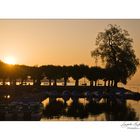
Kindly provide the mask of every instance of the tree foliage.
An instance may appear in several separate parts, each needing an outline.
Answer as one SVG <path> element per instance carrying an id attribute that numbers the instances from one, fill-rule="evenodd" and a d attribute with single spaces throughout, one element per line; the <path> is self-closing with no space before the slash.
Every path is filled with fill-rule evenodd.
<path id="1" fill-rule="evenodd" d="M 136 56 L 133 47 L 133 40 L 130 36 L 128 32 L 129 31 L 124 30 L 119 26 L 110 24 L 107 29 L 103 32 L 98 33 L 96 40 L 96 46 L 98 46 L 96 49 L 91 52 L 91 56 L 97 58 L 99 58 L 100 57 L 102 61 L 105 65 L 105 68 L 110 68 L 112 69 L 114 73 L 113 77 L 115 82 L 115 85 L 119 82 L 126 84 L 127 80 L 132 77 L 135 73 L 139 64 L 139 60 Z"/>

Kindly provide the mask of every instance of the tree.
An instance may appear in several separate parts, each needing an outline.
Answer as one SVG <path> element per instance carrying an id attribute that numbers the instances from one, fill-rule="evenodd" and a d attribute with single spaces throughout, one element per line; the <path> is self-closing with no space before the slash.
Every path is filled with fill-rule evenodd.
<path id="1" fill-rule="evenodd" d="M 6 64 L 0 60 L 0 79 L 2 79 L 2 84 L 5 85 L 5 82 L 8 77 L 7 74 L 8 73 L 7 68 L 7 64 Z"/>
<path id="2" fill-rule="evenodd" d="M 62 70 L 61 66 L 48 65 L 46 66 L 41 67 L 45 70 L 43 70 L 45 75 L 49 81 L 49 86 L 51 86 L 51 82 L 53 79 L 54 83 L 54 84 L 52 85 L 57 86 L 57 79 L 61 79 L 62 77 Z"/>
<path id="3" fill-rule="evenodd" d="M 26 83 L 28 77 L 30 73 L 29 69 L 30 71 L 30 67 L 25 65 L 18 65 L 19 69 L 17 70 L 19 70 L 18 74 L 19 72 L 19 77 L 21 82 L 20 85 L 23 85 L 24 81 Z"/>
<path id="4" fill-rule="evenodd" d="M 103 79 L 103 69 L 100 67 L 94 66 L 96 67 L 91 67 L 87 70 L 86 74 L 86 78 L 90 81 L 90 86 L 94 86 L 92 85 L 97 86 L 97 80 L 102 79 Z M 93 82 L 94 82 L 94 83 L 93 84 Z"/>
<path id="5" fill-rule="evenodd" d="M 16 81 L 19 76 L 19 70 L 17 65 L 7 64 L 6 65 L 6 69 L 5 69 L 7 73 L 7 78 L 9 79 L 10 85 L 16 86 L 14 85 L 16 85 Z"/>
<path id="6" fill-rule="evenodd" d="M 108 86 L 113 86 L 114 84 L 114 79 L 117 77 L 120 77 L 118 76 L 119 72 L 120 71 L 116 71 L 118 70 L 114 68 L 116 67 L 111 67 L 113 68 L 108 68 L 104 69 L 104 83 L 105 81 L 104 86 L 107 86 L 106 83 L 108 80 Z M 117 76 L 116 76 L 116 75 L 117 75 Z"/>
<path id="7" fill-rule="evenodd" d="M 33 80 L 33 85 L 38 86 L 42 85 L 41 84 L 41 80 L 45 77 L 44 76 L 42 72 L 40 67 L 34 66 L 32 67 L 30 67 L 30 72 L 29 73 L 30 75 Z"/>
<path id="8" fill-rule="evenodd" d="M 135 73 L 139 64 L 139 59 L 137 58 L 133 49 L 133 40 L 130 36 L 128 32 L 128 31 L 121 29 L 120 26 L 110 24 L 108 27 L 104 32 L 100 32 L 97 36 L 96 41 L 97 48 L 91 52 L 91 56 L 97 58 L 99 58 L 99 56 L 104 64 L 105 62 L 105 68 L 111 68 L 115 70 L 114 73 L 114 86 L 117 86 L 117 83 L 120 82 L 126 84 L 128 79 L 130 79 Z"/>
<path id="9" fill-rule="evenodd" d="M 54 81 L 54 86 L 57 86 L 57 80 L 62 78 L 62 70 L 61 66 L 53 66 L 52 69 L 52 75 L 53 73 L 52 78 Z"/>
<path id="10" fill-rule="evenodd" d="M 61 74 L 64 80 L 64 86 L 67 86 L 67 82 L 70 76 L 71 76 L 70 73 L 70 68 L 72 67 L 68 66 L 64 66 L 60 69 L 62 69 L 61 73 L 62 72 Z"/>
<path id="11" fill-rule="evenodd" d="M 86 73 L 87 66 L 83 64 L 79 64 L 81 65 L 77 65 L 71 66 L 70 70 L 71 68 L 70 73 L 71 77 L 75 80 L 75 86 L 78 86 L 79 84 L 79 80 L 83 77 L 85 77 Z"/>
<path id="12" fill-rule="evenodd" d="M 48 66 L 45 65 L 43 66 L 42 67 L 43 72 L 49 81 L 49 86 L 51 86 L 51 81 L 53 78 L 53 72 L 52 72 L 54 68 L 53 67 L 55 66 L 51 65 L 46 65 Z"/>

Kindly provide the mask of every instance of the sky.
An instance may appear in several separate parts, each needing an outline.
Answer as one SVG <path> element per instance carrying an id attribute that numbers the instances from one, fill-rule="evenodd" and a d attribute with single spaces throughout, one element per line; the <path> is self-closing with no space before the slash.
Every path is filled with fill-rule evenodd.
<path id="1" fill-rule="evenodd" d="M 98 33 L 104 31 L 108 24 L 114 24 L 118 25 L 122 28 L 127 30 L 129 33 L 131 38 L 133 38 L 134 42 L 133 44 L 135 52 L 138 58 L 140 58 L 140 38 L 139 40 L 140 34 L 140 20 L 90 20 L 60 20 L 47 20 L 0 20 L 0 60 L 5 61 L 5 57 L 13 57 L 18 64 L 32 65 L 46 65 L 50 64 L 57 65 L 65 65 L 82 64 L 86 64 L 91 66 L 95 65 L 95 61 L 91 56 L 91 51 L 96 48 L 95 43 L 96 37 Z M 140 84 L 140 74 L 139 69 L 135 75 L 129 83 L 136 84 Z"/>

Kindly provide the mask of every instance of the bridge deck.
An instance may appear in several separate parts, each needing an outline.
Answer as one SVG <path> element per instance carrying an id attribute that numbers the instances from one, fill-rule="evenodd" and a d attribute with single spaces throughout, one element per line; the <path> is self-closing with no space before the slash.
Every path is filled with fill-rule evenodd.
<path id="1" fill-rule="evenodd" d="M 132 92 L 123 88 L 104 87 L 101 86 L 97 87 L 81 86 L 77 87 L 73 86 L 66 86 L 68 87 L 60 86 L 52 87 L 42 86 L 38 88 L 31 86 L 17 86 L 13 88 L 14 87 L 6 86 L 4 87 L 0 86 L 1 100 L 3 100 L 4 95 L 6 95 L 10 94 L 10 99 L 7 100 L 11 101 L 15 100 L 20 101 L 25 101 L 23 100 L 33 101 L 37 101 L 41 102 L 47 98 L 63 98 L 64 100 L 73 99 L 73 100 L 81 98 L 92 99 L 94 98 L 99 99 L 103 98 L 106 99 L 110 99 L 112 100 L 116 98 L 123 99 L 129 99 L 136 100 L 140 100 L 140 94 L 135 92 Z"/>

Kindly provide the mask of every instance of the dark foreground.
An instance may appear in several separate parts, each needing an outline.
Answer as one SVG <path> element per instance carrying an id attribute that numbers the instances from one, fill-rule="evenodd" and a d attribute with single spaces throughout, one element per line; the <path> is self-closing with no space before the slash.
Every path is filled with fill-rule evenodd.
<path id="1" fill-rule="evenodd" d="M 116 103 L 107 103 L 107 102 L 103 100 L 98 103 L 85 101 L 84 100 L 80 100 L 76 103 L 70 101 L 69 100 L 67 104 L 65 104 L 60 100 L 56 100 L 58 101 L 52 102 L 47 104 L 44 110 L 43 115 L 41 121 L 76 121 L 74 120 L 79 121 L 136 121 L 140 120 L 139 116 L 140 112 L 136 112 L 138 111 L 134 109 L 133 102 L 136 104 L 136 102 L 134 101 L 127 101 L 121 105 Z M 140 105 L 138 102 L 137 105 Z M 72 103 L 69 103 L 70 102 Z"/>
<path id="2" fill-rule="evenodd" d="M 37 87 L 33 86 L 18 86 L 14 87 L 10 86 L 0 86 L 0 102 L 4 102 L 19 101 L 29 100 L 30 101 L 36 101 L 41 102 L 47 98 L 62 98 L 67 101 L 69 98 L 73 98 L 74 100 L 77 98 L 100 98 L 104 98 L 108 99 L 117 98 L 125 99 L 140 100 L 140 95 L 138 92 L 134 92 L 123 88 L 105 87 L 101 86 L 96 87 L 84 86 L 77 86 L 79 87 L 71 86 L 65 86 L 67 87 L 61 86 L 50 86 L 52 87 L 46 86 Z M 10 98 L 5 98 L 5 96 L 7 96 L 10 95 Z"/>
<path id="3" fill-rule="evenodd" d="M 105 120 L 127 120 L 125 121 L 132 120 L 138 120 L 135 112 L 132 108 L 127 106 L 127 100 L 133 100 L 140 101 L 140 93 L 132 92 L 123 88 L 101 87 L 82 87 L 84 86 L 78 87 L 73 86 L 65 87 L 60 86 L 58 87 L 48 87 L 18 86 L 14 87 L 6 86 L 4 87 L 0 87 L 0 120 L 23 121 L 21 120 L 27 121 L 48 120 L 52 118 L 57 118 L 56 119 L 63 117 L 68 119 L 65 120 L 72 120 L 72 118 L 77 119 L 77 118 L 82 119 L 91 117 L 91 121 L 93 116 L 98 116 L 103 113 L 106 118 Z M 96 120 L 102 120 L 101 118 Z M 44 101 L 43 103 L 42 105 L 42 101 Z M 59 119 L 62 120 L 64 119 Z"/>

